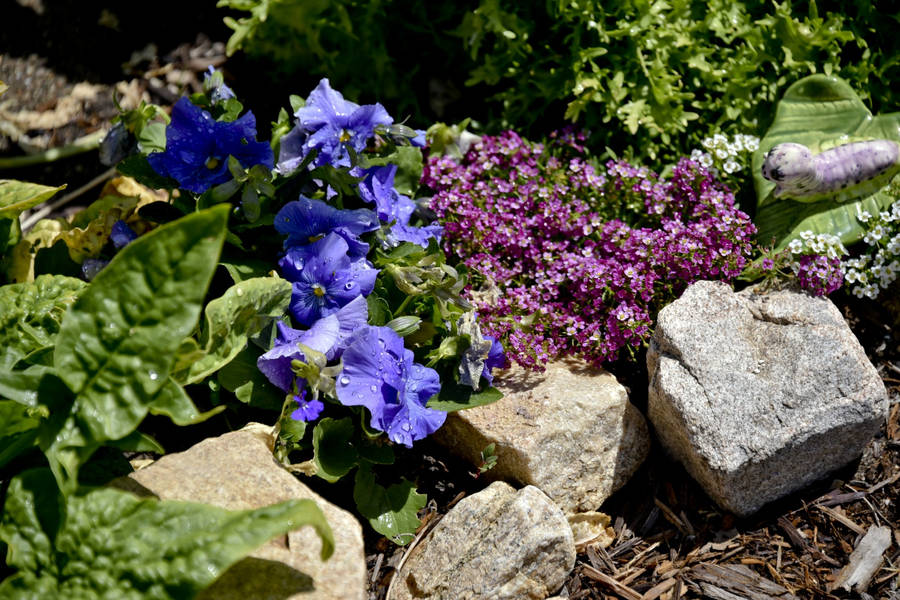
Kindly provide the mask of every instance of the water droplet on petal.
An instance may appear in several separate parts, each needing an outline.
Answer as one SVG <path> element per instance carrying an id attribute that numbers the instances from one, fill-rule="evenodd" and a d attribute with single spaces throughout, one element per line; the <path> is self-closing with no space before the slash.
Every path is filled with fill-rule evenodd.
<path id="1" fill-rule="evenodd" d="M 358 399 L 362 399 L 364 398 L 363 394 L 359 393 L 357 393 L 356 396 Z"/>
<path id="2" fill-rule="evenodd" d="M 344 287 L 346 288 L 344 289 L 351 290 L 354 286 L 355 284 L 352 282 L 347 282 Z"/>
<path id="3" fill-rule="evenodd" d="M 379 337 L 378 342 L 381 347 L 381 348 L 385 348 L 385 342 L 381 337 L 380 339 Z"/>
<path id="4" fill-rule="evenodd" d="M 342 376 L 340 379 L 340 383 L 343 385 L 348 385 L 350 382 L 350 378 L 346 376 Z"/>
<path id="5" fill-rule="evenodd" d="M 374 384 L 370 386 L 370 391 L 374 393 L 378 392 L 377 391 L 377 388 Z"/>
<path id="6" fill-rule="evenodd" d="M 153 371 L 149 371 L 148 376 L 149 374 L 149 378 L 153 381 L 155 381 L 157 380 L 159 376 L 157 372 Z"/>

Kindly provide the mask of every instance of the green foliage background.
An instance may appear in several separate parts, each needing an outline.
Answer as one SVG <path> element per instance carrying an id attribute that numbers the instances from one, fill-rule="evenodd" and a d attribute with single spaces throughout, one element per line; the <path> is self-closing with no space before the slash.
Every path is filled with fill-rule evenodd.
<path id="1" fill-rule="evenodd" d="M 219 5 L 251 13 L 227 22 L 235 31 L 228 48 L 270 58 L 287 71 L 331 78 L 332 85 L 361 101 L 377 100 L 412 113 L 418 124 L 444 117 L 425 101 L 439 89 L 460 89 L 471 101 L 466 116 L 477 117 L 488 132 L 510 127 L 531 136 L 542 134 L 570 119 L 592 130 L 595 144 L 623 155 L 668 160 L 699 146 L 699 140 L 713 132 L 762 134 L 770 124 L 775 102 L 792 82 L 812 73 L 835 74 L 848 81 L 875 113 L 897 110 L 900 93 L 891 83 L 900 76 L 900 50 L 895 32 L 900 14 L 867 2 L 779 2 L 715 0 L 628 0 L 613 3 L 590 0 L 523 2 L 512 0 L 481 0 L 477 3 L 419 3 L 406 0 L 357 1 L 339 0 L 220 0 Z"/>

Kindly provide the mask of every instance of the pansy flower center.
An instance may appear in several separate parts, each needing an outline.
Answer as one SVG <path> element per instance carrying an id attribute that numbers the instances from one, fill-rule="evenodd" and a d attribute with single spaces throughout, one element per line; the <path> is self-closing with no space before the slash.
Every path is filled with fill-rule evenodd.
<path id="1" fill-rule="evenodd" d="M 214 170 L 219 166 L 220 162 L 218 158 L 214 156 L 210 156 L 207 160 L 205 164 L 206 168 L 210 170 Z"/>
<path id="2" fill-rule="evenodd" d="M 324 287 L 318 284 L 314 284 L 312 288 L 313 290 L 314 295 L 318 297 L 322 297 L 325 295 L 326 291 Z"/>
<path id="3" fill-rule="evenodd" d="M 339 138 L 340 143 L 345 143 L 350 141 L 353 133 L 345 129 L 342 129 L 340 133 Z"/>
<path id="4" fill-rule="evenodd" d="M 324 238 L 325 234 L 324 233 L 316 235 L 310 236 L 308 238 L 309 243 L 312 243 L 320 240 Z"/>

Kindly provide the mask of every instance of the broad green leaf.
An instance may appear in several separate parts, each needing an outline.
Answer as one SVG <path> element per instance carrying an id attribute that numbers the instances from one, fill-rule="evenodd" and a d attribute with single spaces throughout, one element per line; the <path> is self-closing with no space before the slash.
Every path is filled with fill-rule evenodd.
<path id="1" fill-rule="evenodd" d="M 66 314 L 59 333 L 54 358 L 55 369 L 77 396 L 74 416 L 89 438 L 96 442 L 120 438 L 134 430 L 147 413 L 158 392 L 167 381 L 174 354 L 181 342 L 194 328 L 223 243 L 229 207 L 225 205 L 190 215 L 152 231 L 125 247 L 93 281 Z"/>
<path id="2" fill-rule="evenodd" d="M 70 227 L 65 220 L 61 219 L 41 219 L 26 233 L 22 235 L 16 244 L 9 252 L 4 261 L 4 266 L 9 280 L 20 283 L 29 282 L 35 280 L 34 263 L 39 250 L 52 247 L 59 239 L 61 234 Z"/>
<path id="3" fill-rule="evenodd" d="M 34 446 L 37 436 L 37 428 L 40 422 L 39 418 L 35 417 L 32 410 L 20 403 L 10 400 L 0 400 L 0 470 L 10 461 Z"/>
<path id="4" fill-rule="evenodd" d="M 338 420 L 327 418 L 321 419 L 316 425 L 313 431 L 313 438 L 314 462 L 317 468 L 316 474 L 327 481 L 333 483 L 345 475 L 358 463 L 359 457 L 358 453 L 351 441 L 354 433 L 353 420 L 349 416 Z"/>
<path id="5" fill-rule="evenodd" d="M 16 218 L 24 211 L 40 204 L 67 186 L 54 187 L 14 180 L 0 179 L 0 218 Z"/>
<path id="6" fill-rule="evenodd" d="M 15 478 L 10 485 L 0 535 L 9 546 L 9 565 L 20 570 L 0 585 L 0 596 L 14 600 L 39 597 L 91 599 L 112 598 L 127 600 L 192 598 L 221 575 L 228 567 L 269 539 L 306 525 L 314 526 L 322 541 L 322 559 L 328 558 L 333 552 L 333 535 L 319 507 L 311 500 L 293 500 L 255 510 L 233 511 L 197 503 L 138 498 L 130 493 L 114 489 L 98 489 L 67 499 L 64 519 L 53 520 L 46 510 L 43 519 L 35 510 L 54 498 L 53 481 L 44 470 L 31 470 Z"/>
<path id="7" fill-rule="evenodd" d="M 271 410 L 281 410 L 285 399 L 285 393 L 275 386 L 271 384 L 257 367 L 257 360 L 260 354 L 252 347 L 248 346 L 218 372 L 217 381 L 227 390 L 233 392 L 240 401 L 253 407 Z"/>
<path id="8" fill-rule="evenodd" d="M 399 483 L 386 488 L 376 483 L 374 473 L 367 467 L 361 464 L 356 474 L 353 495 L 359 511 L 367 519 L 374 530 L 400 545 L 408 543 L 414 538 L 416 529 L 421 524 L 416 513 L 426 505 L 427 497 L 416 492 L 414 484 L 404 479 Z"/>
<path id="9" fill-rule="evenodd" d="M 448 383 L 443 385 L 440 392 L 426 403 L 428 408 L 450 412 L 487 405 L 502 399 L 503 395 L 500 391 L 492 387 L 476 392 L 469 386 Z"/>
<path id="10" fill-rule="evenodd" d="M 758 227 L 758 240 L 768 245 L 774 237 L 776 249 L 782 249 L 801 232 L 806 230 L 837 235 L 846 246 L 861 239 L 865 231 L 856 218 L 858 211 L 866 210 L 872 215 L 884 210 L 896 199 L 881 191 L 860 198 L 844 200 L 834 198 L 805 203 L 786 198 L 775 198 L 773 193 L 775 184 L 762 177 L 761 170 L 765 155 L 773 146 L 787 141 L 806 145 L 814 154 L 845 143 L 877 139 L 887 139 L 900 142 L 900 113 L 873 116 L 855 92 L 842 80 L 824 75 L 813 75 L 800 80 L 790 86 L 777 107 L 774 122 L 761 141 L 752 161 L 758 204 L 755 220 Z"/>
<path id="11" fill-rule="evenodd" d="M 68 394 L 68 389 L 52 368 L 42 365 L 33 365 L 23 370 L 13 371 L 0 367 L 0 398 L 8 399 L 33 409 L 38 407 L 42 398 L 52 396 L 58 398 Z"/>
<path id="12" fill-rule="evenodd" d="M 205 309 L 206 324 L 201 335 L 199 346 L 204 354 L 199 360 L 189 360 L 186 364 L 177 359 L 173 372 L 173 378 L 181 384 L 186 384 L 199 382 L 231 361 L 245 346 L 249 338 L 274 319 L 283 315 L 290 302 L 292 287 L 290 282 L 276 277 L 261 277 L 240 282 L 231 287 L 219 298 L 210 302 Z"/>
<path id="13" fill-rule="evenodd" d="M 7 354 L 15 354 L 23 357 L 39 349 L 53 345 L 65 312 L 74 302 L 87 285 L 84 281 L 68 277 L 52 275 L 41 275 L 32 282 L 7 285 L 0 288 L 0 357 Z M 0 364 L 7 364 L 6 360 L 0 359 Z"/>
<path id="14" fill-rule="evenodd" d="M 216 407 L 206 412 L 200 412 L 182 386 L 170 377 L 166 384 L 159 391 L 153 401 L 149 406 L 149 413 L 156 415 L 164 415 L 170 418 L 176 425 L 183 426 L 202 422 L 221 412 L 226 408 L 224 405 Z"/>

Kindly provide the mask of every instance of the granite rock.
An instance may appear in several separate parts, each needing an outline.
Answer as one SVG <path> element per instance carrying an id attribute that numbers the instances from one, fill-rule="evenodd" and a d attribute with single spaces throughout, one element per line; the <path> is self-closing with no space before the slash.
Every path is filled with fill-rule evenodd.
<path id="1" fill-rule="evenodd" d="M 495 444 L 496 465 L 484 475 L 490 480 L 504 480 L 538 487 L 567 513 L 594 511 L 615 491 L 623 486 L 647 456 L 650 444 L 648 430 L 644 417 L 629 401 L 625 388 L 608 372 L 590 366 L 584 362 L 571 359 L 547 364 L 545 372 L 539 373 L 516 367 L 497 373 L 494 384 L 505 396 L 499 401 L 489 405 L 452 413 L 435 435 L 437 441 L 469 462 L 479 464 L 481 451 L 491 443 Z"/>
<path id="2" fill-rule="evenodd" d="M 395 576 L 387 600 L 542 600 L 559 590 L 574 567 L 576 555 L 572 532 L 563 513 L 543 492 L 530 485 L 518 491 L 504 482 L 495 482 L 477 494 L 464 498 L 453 507 L 411 553 L 408 559 Z"/>
<path id="3" fill-rule="evenodd" d="M 334 534 L 335 553 L 325 562 L 320 559 L 321 541 L 312 527 L 304 527 L 272 540 L 232 566 L 197 597 L 202 600 L 360 600 L 366 599 L 366 568 L 361 525 L 352 515 L 321 498 L 280 465 L 272 454 L 274 440 L 271 427 L 252 423 L 242 430 L 207 439 L 183 452 L 169 455 L 114 482 L 114 486 L 143 495 L 151 495 L 164 499 L 200 502 L 233 510 L 257 508 L 290 499 L 313 499 L 322 510 Z"/>
<path id="4" fill-rule="evenodd" d="M 736 294 L 725 283 L 702 281 L 689 286 L 682 296 L 662 310 L 646 357 L 650 379 L 648 415 L 663 446 L 680 462 L 722 508 L 746 517 L 766 504 L 804 487 L 856 459 L 882 423 L 887 407 L 887 395 L 882 381 L 837 308 L 827 299 L 789 290 L 765 291 L 753 287 Z"/>

